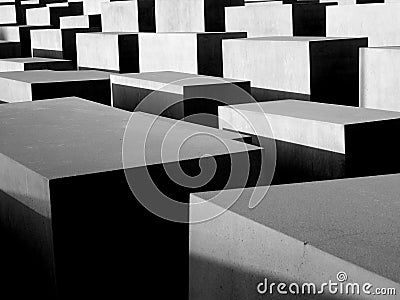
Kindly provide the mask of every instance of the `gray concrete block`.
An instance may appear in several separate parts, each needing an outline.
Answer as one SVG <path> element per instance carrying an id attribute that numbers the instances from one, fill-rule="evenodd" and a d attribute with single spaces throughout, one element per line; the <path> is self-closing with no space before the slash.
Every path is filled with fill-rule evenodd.
<path id="1" fill-rule="evenodd" d="M 388 46 L 399 45 L 400 41 L 397 33 L 400 29 L 400 21 L 398 17 L 400 9 L 400 5 L 398 4 L 392 3 L 388 4 L 348 5 L 344 6 L 331 6 L 327 8 L 327 36 L 358 37 L 368 37 L 369 42 L 369 46 Z"/>
<path id="2" fill-rule="evenodd" d="M 230 6 L 243 5 L 244 1 L 240 0 L 236 1 L 222 0 L 194 0 L 190 1 L 180 0 L 155 0 L 155 6 L 156 28 L 157 32 L 221 32 L 225 31 L 225 13 L 224 8 Z"/>
<path id="3" fill-rule="evenodd" d="M 376 48 L 364 48 L 360 50 L 360 106 L 370 108 L 396 111 L 400 111 L 400 104 L 398 98 L 400 91 L 400 83 L 398 75 L 398 70 L 400 70 L 400 47 L 378 47 Z"/>
<path id="4" fill-rule="evenodd" d="M 223 76 L 230 78 L 234 78 L 251 81 L 253 90 L 253 96 L 258 100 L 296 99 L 347 105 L 358 106 L 359 80 L 359 48 L 367 46 L 367 38 L 334 38 L 312 37 L 282 37 L 269 37 L 229 40 L 223 41 Z"/>
<path id="5" fill-rule="evenodd" d="M 35 255 L 47 263 L 51 283 L 57 282 L 59 297 L 68 298 L 78 293 L 85 297 L 104 295 L 122 297 L 145 291 L 153 285 L 147 280 L 156 268 L 168 269 L 173 268 L 179 272 L 161 282 L 161 287 L 166 288 L 165 295 L 187 296 L 188 268 L 188 225 L 165 221 L 148 213 L 135 198 L 125 179 L 124 167 L 135 176 L 135 180 L 143 177 L 144 172 L 150 172 L 161 180 L 160 187 L 171 191 L 174 183 L 158 177 L 164 165 L 176 165 L 183 164 L 190 169 L 198 166 L 200 156 L 208 155 L 207 161 L 220 160 L 224 158 L 243 159 L 250 153 L 259 151 L 257 147 L 248 146 L 233 140 L 240 135 L 184 122 L 176 124 L 172 120 L 143 113 L 132 113 L 75 98 L 66 98 L 29 103 L 5 104 L 0 107 L 2 138 L 0 144 L 0 179 L 1 191 L 14 198 L 8 200 L 8 217 L 2 222 L 16 224 L 15 230 L 19 231 L 21 240 L 29 245 Z M 124 142 L 132 142 L 132 154 L 124 166 L 121 160 L 125 129 L 131 117 L 138 126 L 132 127 L 131 138 Z M 162 160 L 158 155 L 159 148 L 165 140 L 166 132 L 174 124 L 174 135 L 170 136 L 170 143 L 164 144 L 166 153 Z M 123 271 L 132 267 L 143 276 L 136 277 L 137 287 L 134 292 L 128 283 L 133 279 Z M 171 149 L 172 144 L 182 143 L 189 138 L 191 147 L 182 147 L 179 158 Z M 180 189 L 176 200 L 189 202 L 189 192 L 197 189 Z M 144 136 L 153 147 L 146 148 L 147 162 L 142 162 Z M 146 230 L 135 233 L 135 243 L 129 238 L 134 227 L 146 225 Z M 0 211 L 4 212 L 5 195 L 1 194 Z M 215 174 L 217 181 L 225 179 L 225 172 Z M 146 260 L 146 264 L 137 265 L 137 257 Z M 13 223 L 20 220 L 21 212 L 25 217 L 22 223 Z M 163 245 L 163 252 L 159 252 L 160 241 Z M 146 137 L 147 130 L 152 127 L 150 134 Z M 204 138 L 211 135 L 219 138 Z M 160 238 L 154 239 L 156 232 Z M 43 233 L 39 237 L 35 232 Z"/>
<path id="6" fill-rule="evenodd" d="M 58 27 L 60 26 L 60 17 L 66 16 L 81 15 L 83 14 L 83 7 L 82 2 L 74 2 L 70 3 L 69 2 L 67 7 L 63 6 L 59 7 L 59 6 L 47 7 L 28 9 L 26 13 L 26 19 L 28 25 L 52 25 Z"/>
<path id="7" fill-rule="evenodd" d="M 138 57 L 139 53 L 138 33 L 110 33 L 102 32 L 100 33 L 81 33 L 77 34 L 77 62 L 79 69 L 91 69 L 106 70 L 114 72 L 120 72 L 124 73 L 129 72 L 139 72 L 139 61 Z"/>
<path id="8" fill-rule="evenodd" d="M 0 6 L 0 24 L 13 24 L 17 23 L 17 17 L 15 4 L 3 4 L 1 5 Z"/>
<path id="9" fill-rule="evenodd" d="M 140 72 L 144 72 L 165 71 L 165 70 L 195 74 L 214 76 L 222 77 L 223 72 L 222 59 L 222 41 L 229 39 L 246 38 L 246 33 L 231 32 L 229 33 L 144 33 L 139 35 L 139 60 Z M 239 78 L 232 76 L 224 76 L 228 78 Z"/>
<path id="10" fill-rule="evenodd" d="M 21 55 L 21 47 L 19 43 L 17 42 L 4 41 L 0 40 L 0 58 L 5 58 L 20 57 Z"/>
<path id="11" fill-rule="evenodd" d="M 79 16 L 71 16 L 61 17 L 60 20 L 60 28 L 63 29 L 84 28 L 91 28 L 96 27 L 100 29 L 101 29 L 101 15 L 83 15 Z"/>
<path id="12" fill-rule="evenodd" d="M 110 105 L 111 100 L 109 74 L 105 72 L 93 71 L 63 71 L 41 70 L 33 70 L 35 71 L 7 72 L 0 74 L 0 84 L 2 92 L 0 100 L 7 102 L 21 102 L 61 97 L 76 96 L 86 99 Z"/>
<path id="13" fill-rule="evenodd" d="M 250 82 L 246 81 L 227 79 L 176 72 L 167 71 L 163 72 L 154 72 L 134 74 L 110 75 L 112 94 L 112 106 L 129 111 L 133 111 L 137 110 L 158 115 L 162 112 L 162 116 L 173 118 L 178 120 L 183 119 L 196 123 L 214 127 L 218 127 L 218 105 L 227 104 L 235 104 L 247 102 L 245 97 L 246 93 L 250 93 Z M 239 89 L 244 89 L 241 94 Z"/>
<path id="14" fill-rule="evenodd" d="M 262 296 L 272 299 L 282 299 L 283 295 L 278 293 L 275 285 L 273 294 L 266 293 L 262 295 L 257 292 L 257 285 L 267 278 L 269 284 L 283 282 L 287 284 L 285 291 L 290 284 L 314 283 L 318 288 L 325 282 L 339 283 L 336 275 L 340 272 L 345 272 L 348 278 L 342 283 L 356 283 L 360 285 L 360 298 L 378 298 L 383 296 L 373 295 L 374 288 L 400 288 L 398 249 L 400 245 L 396 235 L 400 227 L 398 219 L 399 209 L 397 199 L 400 175 L 383 176 L 256 188 L 246 190 L 240 195 L 237 190 L 196 194 L 191 196 L 191 204 L 206 200 L 207 206 L 192 209 L 190 214 L 192 219 L 197 219 L 210 211 L 221 212 L 225 201 L 237 200 L 229 210 L 215 219 L 202 223 L 190 225 L 190 299 L 257 299 Z M 353 297 L 340 292 L 331 295 L 326 288 L 323 298 L 331 299 Z M 363 294 L 362 287 L 366 283 L 372 283 L 371 295 Z M 263 199 L 255 209 L 249 209 L 249 201 Z M 386 299 L 397 299 L 398 296 L 385 295 Z M 311 295 L 307 294 L 306 298 L 310 299 Z"/>
<path id="15" fill-rule="evenodd" d="M 101 3 L 101 15 L 104 32 L 155 32 L 154 0 L 136 0 L 132 1 L 119 1 L 105 2 Z"/>
<path id="16" fill-rule="evenodd" d="M 33 56 L 37 57 L 41 57 L 62 59 L 71 60 L 75 68 L 77 65 L 77 57 L 76 34 L 84 32 L 96 32 L 100 30 L 100 28 L 93 27 L 95 28 L 79 28 L 57 29 L 49 29 L 37 30 L 31 31 L 31 47 Z"/>
<path id="17" fill-rule="evenodd" d="M 32 57 L 31 48 L 31 36 L 30 32 L 34 30 L 47 29 L 53 28 L 50 26 L 40 26 L 18 25 L 13 25 L 9 26 L 0 26 L 0 39 L 2 40 L 14 42 L 19 42 L 21 47 L 21 55 L 24 57 Z"/>
<path id="18" fill-rule="evenodd" d="M 0 59 L 0 72 L 20 71 L 37 70 L 42 70 L 46 69 L 51 70 L 73 70 L 73 65 L 71 61 L 59 59 L 55 59 L 41 58 L 36 57 L 32 58 L 20 58 Z"/>

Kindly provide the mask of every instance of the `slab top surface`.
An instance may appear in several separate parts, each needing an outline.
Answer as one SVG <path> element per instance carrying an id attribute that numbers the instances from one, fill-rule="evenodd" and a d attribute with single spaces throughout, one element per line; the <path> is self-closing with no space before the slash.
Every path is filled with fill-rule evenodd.
<path id="1" fill-rule="evenodd" d="M 275 101 L 258 103 L 240 104 L 232 106 L 231 107 L 238 110 L 284 116 L 294 118 L 312 120 L 322 122 L 341 124 L 353 124 L 370 122 L 384 120 L 396 119 L 400 118 L 400 113 L 396 112 L 372 109 L 337 105 L 312 102 L 295 100 L 283 100 L 281 101 Z"/>
<path id="2" fill-rule="evenodd" d="M 24 82 L 29 83 L 38 83 L 55 82 L 70 81 L 93 80 L 105 80 L 109 79 L 109 73 L 100 71 L 63 71 L 41 70 L 35 70 L 33 71 L 25 71 L 5 72 L 0 74 L 0 79 L 7 79 L 11 80 Z"/>
<path id="3" fill-rule="evenodd" d="M 1 59 L 0 62 L 4 62 L 23 63 L 38 63 L 57 62 L 67 62 L 70 60 L 58 59 L 49 58 L 33 57 L 24 57 L 22 58 L 15 58 Z"/>
<path id="4" fill-rule="evenodd" d="M 399 283 L 400 279 L 400 258 L 399 254 L 400 244 L 400 198 L 400 174 L 319 182 L 272 186 L 267 190 L 266 186 L 253 189 L 246 189 L 236 202 L 229 210 L 260 224 L 278 231 L 302 242 L 307 242 L 314 247 Z M 238 194 L 237 190 L 194 194 L 201 200 L 210 200 L 217 205 L 236 199 Z M 262 201 L 255 209 L 248 209 L 249 201 L 255 195 L 261 196 Z"/>
<path id="5" fill-rule="evenodd" d="M 235 41 L 255 41 L 276 42 L 320 42 L 327 41 L 346 40 L 357 39 L 359 38 L 343 37 L 310 37 L 294 36 L 296 37 L 290 36 L 269 36 L 267 37 L 257 37 L 241 39 L 235 39 Z"/>
<path id="6" fill-rule="evenodd" d="M 242 152 L 260 148 L 232 140 L 240 135 L 199 125 L 182 122 L 177 123 L 173 120 L 144 113 L 132 113 L 74 97 L 59 99 L 46 100 L 24 103 L 4 104 L 0 106 L 0 154 L 49 179 L 60 178 L 122 169 L 124 167 L 136 167 L 167 162 L 173 162 L 178 160 L 178 155 L 175 151 L 175 147 L 182 144 L 179 154 L 179 160 L 195 159 L 207 155 L 219 155 Z M 122 158 L 123 140 L 125 153 L 129 153 L 123 165 Z M 163 158 L 160 157 L 160 146 L 163 146 Z M 144 164 L 144 148 L 147 159 Z"/>

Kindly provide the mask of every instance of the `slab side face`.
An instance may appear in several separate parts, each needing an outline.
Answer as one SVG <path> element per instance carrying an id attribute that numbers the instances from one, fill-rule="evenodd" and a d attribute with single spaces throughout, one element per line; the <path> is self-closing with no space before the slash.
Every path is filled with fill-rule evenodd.
<path id="1" fill-rule="evenodd" d="M 32 30 L 31 33 L 31 48 L 34 49 L 45 49 L 59 51 L 63 51 L 62 42 L 62 31 L 59 29 L 42 29 L 40 30 Z"/>
<path id="2" fill-rule="evenodd" d="M 400 31 L 400 21 L 398 17 L 400 10 L 400 4 L 368 4 L 366 5 L 327 6 L 327 36 L 358 37 L 368 37 L 369 46 L 381 46 L 400 45 L 400 38 L 397 33 Z"/>
<path id="3" fill-rule="evenodd" d="M 283 35 L 288 36 L 293 35 L 293 27 L 292 10 L 291 5 L 277 6 L 271 4 L 257 5 L 232 7 L 226 7 L 225 12 L 226 28 L 227 32 L 232 31 L 247 32 L 249 37 L 254 37 L 274 35 Z"/>
<path id="4" fill-rule="evenodd" d="M 0 100 L 6 102 L 12 103 L 13 102 L 19 102 L 32 101 L 32 95 L 31 84 L 24 82 L 15 81 L 11 79 L 1 77 L 0 80 L 0 86 L 2 91 Z"/>
<path id="5" fill-rule="evenodd" d="M 298 41 L 294 42 L 267 40 L 238 39 L 236 40 L 223 40 L 223 73 L 224 77 L 241 79 L 242 80 L 250 80 L 252 83 L 252 87 L 284 91 L 305 94 L 310 94 L 310 62 L 309 43 L 305 41 Z"/>
<path id="6" fill-rule="evenodd" d="M 400 111 L 400 102 L 398 96 L 400 93 L 400 78 L 397 71 L 400 67 L 400 48 L 362 48 L 360 52 L 360 106 L 370 108 L 387 110 Z"/>
<path id="7" fill-rule="evenodd" d="M 139 32 L 138 1 L 120 1 L 112 2 L 103 2 L 101 5 L 101 12 L 102 32 Z"/>
<path id="8" fill-rule="evenodd" d="M 77 46 L 77 62 L 79 67 L 94 68 L 99 69 L 110 70 L 114 70 L 118 71 L 120 66 L 119 61 L 119 46 L 118 41 L 119 37 L 118 34 L 87 33 L 79 33 L 76 40 Z"/>
<path id="9" fill-rule="evenodd" d="M 155 3 L 156 29 L 157 32 L 205 32 L 205 6 L 204 4 L 205 0 L 193 0 L 189 1 L 173 0 L 156 0 Z"/>
<path id="10" fill-rule="evenodd" d="M 156 34 L 139 34 L 139 66 L 141 72 L 165 71 L 165 70 L 197 74 L 198 70 L 198 54 L 197 35 L 196 33 Z"/>

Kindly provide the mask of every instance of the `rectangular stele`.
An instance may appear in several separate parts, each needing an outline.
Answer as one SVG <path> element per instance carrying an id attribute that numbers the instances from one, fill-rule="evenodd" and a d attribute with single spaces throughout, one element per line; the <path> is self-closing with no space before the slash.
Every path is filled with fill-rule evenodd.
<path id="1" fill-rule="evenodd" d="M 360 50 L 360 106 L 370 108 L 396 111 L 400 111 L 400 102 L 398 96 L 400 92 L 400 80 L 398 74 L 400 70 L 400 47 L 376 47 L 372 48 L 364 48 Z"/>
<path id="2" fill-rule="evenodd" d="M 26 12 L 26 17 L 27 25 L 52 25 L 56 27 L 60 27 L 60 18 L 64 16 L 83 15 L 83 2 L 69 2 L 69 3 L 58 5 L 59 4 L 53 5 L 49 5 L 45 7 L 36 8 L 28 9 Z"/>
<path id="3" fill-rule="evenodd" d="M 73 66 L 72 62 L 68 60 L 43 58 L 37 57 L 27 58 L 18 58 L 0 59 L 0 72 L 20 71 L 37 70 L 45 70 L 43 69 L 52 70 L 73 70 Z"/>
<path id="4" fill-rule="evenodd" d="M 168 221 L 149 212 L 141 204 L 165 203 L 165 210 L 158 206 L 156 211 L 172 219 L 174 214 L 168 210 L 169 197 L 180 203 L 189 203 L 189 193 L 226 188 L 239 188 L 243 183 L 237 178 L 242 177 L 246 166 L 240 162 L 257 158 L 260 148 L 240 142 L 242 135 L 185 122 L 181 122 L 144 113 L 132 113 L 74 97 L 23 103 L 0 105 L 1 138 L 0 143 L 0 214 L 7 214 L 7 218 L 0 218 L 2 225 L 14 231 L 37 257 L 38 265 L 47 267 L 48 281 L 54 285 L 56 280 L 59 294 L 65 299 L 71 299 L 78 293 L 86 298 L 105 296 L 120 299 L 149 291 L 154 285 L 152 278 L 156 269 L 177 271 L 174 275 L 166 277 L 157 284 L 167 296 L 185 298 L 188 292 L 188 225 Z M 199 165 L 209 171 L 201 170 L 208 176 L 192 184 L 190 180 L 199 173 Z M 189 207 L 179 206 L 180 220 L 188 221 Z M 179 169 L 189 178 L 181 181 Z M 135 289 L 132 290 L 131 280 L 135 280 Z"/>
<path id="5" fill-rule="evenodd" d="M 104 104 L 110 105 L 111 100 L 109 73 L 97 71 L 63 71 L 41 70 L 35 70 L 31 71 L 21 71 L 0 73 L 0 86 L 1 92 L 0 100 L 6 102 L 21 102 L 39 100 L 52 98 L 74 96 L 76 95 L 83 98 Z"/>
<path id="6" fill-rule="evenodd" d="M 326 8 L 331 3 L 322 4 L 315 2 L 296 4 L 297 3 L 284 5 L 278 1 L 271 1 L 267 2 L 255 2 L 250 5 L 246 3 L 246 6 L 228 7 L 225 9 L 226 19 L 226 31 L 244 31 L 248 33 L 248 37 L 275 36 L 326 36 Z"/>
<path id="7" fill-rule="evenodd" d="M 61 17 L 60 20 L 60 27 L 61 29 L 84 28 L 91 28 L 96 27 L 100 29 L 101 29 L 101 15 L 80 15 L 76 16 L 69 16 Z"/>
<path id="8" fill-rule="evenodd" d="M 373 3 L 375 4 L 359 5 L 355 5 L 329 6 L 327 9 L 326 23 L 327 21 L 327 36 L 360 37 L 368 37 L 369 46 L 391 46 L 400 44 L 400 38 L 397 33 L 400 31 L 400 19 L 398 18 L 400 11 L 400 3 L 390 3 L 386 4 L 382 3 Z"/>
<path id="9" fill-rule="evenodd" d="M 359 48 L 367 46 L 367 38 L 284 37 L 267 37 L 227 40 L 223 40 L 223 77 L 251 80 L 253 91 L 253 96 L 258 100 L 296 99 L 347 105 L 358 106 L 359 80 Z"/>
<path id="10" fill-rule="evenodd" d="M 233 130 L 259 137 L 265 143 L 276 140 L 277 154 L 277 172 L 283 172 L 280 180 L 290 180 L 302 181 L 303 177 L 314 180 L 346 177 L 385 174 L 399 171 L 399 162 L 397 158 L 400 149 L 397 143 L 391 137 L 391 132 L 400 128 L 400 113 L 395 112 L 294 100 L 283 100 L 253 104 L 243 104 L 219 107 L 220 128 Z"/>
<path id="11" fill-rule="evenodd" d="M 388 292 L 384 299 L 398 299 L 398 295 L 392 293 L 394 288 L 398 294 L 400 283 L 398 251 L 400 245 L 400 240 L 396 237 L 400 229 L 398 197 L 400 175 L 381 176 L 265 187 L 241 190 L 229 190 L 190 195 L 192 205 L 203 201 L 203 205 L 196 205 L 190 212 L 190 294 L 189 299 L 243 299 L 243 297 L 230 297 L 233 289 L 236 295 L 246 295 L 246 299 L 257 299 L 262 298 L 281 299 L 277 287 L 281 282 L 287 285 L 282 289 L 295 299 L 301 294 L 303 283 L 313 284 L 316 291 L 325 291 L 318 296 L 325 299 L 347 299 L 346 291 L 356 297 L 369 298 L 376 288 L 391 288 L 392 297 Z M 220 216 L 202 223 L 192 223 L 208 216 L 211 212 Z M 321 286 L 330 282 L 336 283 L 337 290 L 335 294 L 330 293 L 327 285 Z M 349 285 L 358 283 L 360 295 Z M 363 292 L 363 286 L 367 283 L 371 284 L 366 290 L 370 295 Z M 229 209 L 225 209 L 227 203 L 234 203 Z M 249 204 L 260 204 L 250 210 Z M 308 295 L 314 295 L 312 284 L 311 289 Z M 343 282 L 343 294 L 339 289 Z M 300 292 L 296 292 L 296 285 L 300 287 Z M 288 285 L 295 284 L 290 290 Z"/>
<path id="12" fill-rule="evenodd" d="M 236 0 L 232 1 L 228 0 L 193 0 L 189 1 L 183 0 L 155 0 L 155 8 L 156 26 L 157 32 L 221 32 L 225 31 L 225 8 L 231 6 L 243 6 L 245 1 L 241 0 Z"/>
<path id="13" fill-rule="evenodd" d="M 218 127 L 218 106 L 221 105 L 247 103 L 253 99 L 250 95 L 250 82 L 246 81 L 168 71 L 161 72 L 153 72 L 134 74 L 114 74 L 110 75 L 112 94 L 112 106 L 129 111 L 140 111 L 177 119 L 184 119 L 191 122 L 214 127 Z"/>

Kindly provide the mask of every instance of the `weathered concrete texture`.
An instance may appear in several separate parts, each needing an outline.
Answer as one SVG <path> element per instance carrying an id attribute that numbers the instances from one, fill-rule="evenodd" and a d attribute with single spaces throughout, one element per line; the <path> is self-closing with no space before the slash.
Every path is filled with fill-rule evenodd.
<path id="1" fill-rule="evenodd" d="M 375 150 L 371 144 L 372 139 L 380 148 L 391 148 L 396 146 L 393 140 L 380 140 L 380 136 L 385 134 L 379 131 L 386 127 L 394 130 L 400 126 L 400 113 L 388 111 L 327 104 L 293 100 L 278 101 L 219 107 L 220 127 L 259 136 L 265 137 L 316 148 L 345 154 L 349 154 L 357 150 L 369 151 Z M 271 132 L 260 126 L 262 118 L 266 118 L 271 127 Z M 248 126 L 251 121 L 252 127 Z"/>
<path id="2" fill-rule="evenodd" d="M 36 57 L 32 58 L 22 58 L 0 59 L 0 72 L 20 71 L 37 70 L 41 70 L 45 69 L 52 70 L 73 70 L 73 65 L 71 61 L 59 59 L 55 59 L 41 58 Z"/>
<path id="3" fill-rule="evenodd" d="M 17 22 L 17 17 L 15 4 L 1 4 L 0 7 L 0 24 L 13 24 Z"/>
<path id="4" fill-rule="evenodd" d="M 388 4 L 349 5 L 343 6 L 331 6 L 327 8 L 327 36 L 365 37 L 368 37 L 369 42 L 369 46 L 385 46 L 400 45 L 400 38 L 398 34 L 400 27 L 400 21 L 398 17 L 400 12 L 400 4 Z"/>
<path id="5" fill-rule="evenodd" d="M 101 16 L 99 15 L 82 15 L 80 16 L 71 16 L 61 17 L 60 20 L 60 27 L 61 29 L 84 28 L 91 28 L 95 27 L 100 29 L 101 31 Z"/>
<path id="6" fill-rule="evenodd" d="M 0 26 L 0 39 L 3 40 L 15 42 L 19 42 L 21 47 L 21 55 L 24 57 L 32 57 L 31 50 L 31 36 L 30 32 L 34 30 L 47 29 L 53 28 L 48 25 L 44 26 L 40 26 L 18 25 L 12 25 L 10 26 Z"/>
<path id="7" fill-rule="evenodd" d="M 100 33 L 81 33 L 77 34 L 77 62 L 79 69 L 95 69 L 126 73 L 127 72 L 139 72 L 139 54 L 138 33 L 108 33 L 102 32 Z"/>
<path id="8" fill-rule="evenodd" d="M 71 96 L 75 96 L 101 103 L 110 105 L 110 88 L 109 73 L 96 71 L 62 71 L 39 70 L 35 71 L 9 72 L 0 74 L 0 84 L 2 92 L 0 100 L 7 102 L 21 102 Z"/>
<path id="9" fill-rule="evenodd" d="M 188 73 L 221 77 L 223 73 L 222 58 L 222 41 L 228 39 L 246 38 L 246 33 L 232 32 L 228 33 L 147 33 L 139 35 L 139 63 L 141 72 L 146 72 L 163 71 L 167 70 Z M 228 78 L 239 78 L 234 76 L 224 76 Z"/>
<path id="10" fill-rule="evenodd" d="M 134 74 L 114 75 L 110 75 L 112 94 L 112 106 L 130 111 L 140 111 L 177 119 L 184 119 L 196 123 L 214 127 L 218 127 L 218 105 L 245 103 L 252 100 L 251 96 L 246 97 L 250 92 L 250 82 L 191 74 L 167 71 L 162 72 L 154 72 Z"/>
<path id="11" fill-rule="evenodd" d="M 76 37 L 77 33 L 88 32 L 95 32 L 100 30 L 100 28 L 70 28 L 68 29 L 50 29 L 36 30 L 31 32 L 31 44 L 32 52 L 33 56 L 37 57 L 41 57 L 63 59 L 71 60 L 75 68 L 77 65 L 77 54 Z"/>
<path id="12" fill-rule="evenodd" d="M 304 4 L 282 5 L 266 2 L 262 2 L 240 7 L 230 7 L 226 8 L 226 27 L 227 31 L 246 31 L 249 37 L 274 36 L 278 35 L 285 36 L 326 36 L 326 7 L 330 3 L 322 4 L 316 3 Z"/>
<path id="13" fill-rule="evenodd" d="M 83 6 L 82 2 L 74 2 L 70 3 L 69 2 L 67 7 L 63 6 L 57 6 L 28 9 L 26 13 L 26 19 L 28 25 L 52 25 L 58 27 L 60 26 L 60 17 L 66 16 L 81 15 L 83 14 Z"/>
<path id="14" fill-rule="evenodd" d="M 256 286 L 266 278 L 270 283 L 314 283 L 318 288 L 322 283 L 331 281 L 338 283 L 337 276 L 338 272 L 346 272 L 348 276 L 346 283 L 357 283 L 361 286 L 365 283 L 371 283 L 375 287 L 387 287 L 400 288 L 399 260 L 397 250 L 400 246 L 397 233 L 400 228 L 398 199 L 400 175 L 395 175 L 278 186 L 264 187 L 246 190 L 241 194 L 236 190 L 191 195 L 191 202 L 208 201 L 203 211 L 194 207 L 191 211 L 191 218 L 196 218 L 210 211 L 220 211 L 224 202 L 239 199 L 230 209 L 219 217 L 207 222 L 190 226 L 190 299 L 258 299 Z M 325 289 L 324 299 L 347 299 L 345 294 L 330 295 Z M 249 201 L 256 198 L 264 199 L 255 209 L 248 209 Z M 283 299 L 274 288 L 275 295 L 265 294 L 270 299 Z M 364 296 L 378 299 L 383 296 L 365 295 Z M 387 299 L 397 299 L 399 296 L 386 296 Z M 308 294 L 305 299 L 312 298 Z"/>
<path id="15" fill-rule="evenodd" d="M 177 270 L 175 276 L 166 278 L 160 283 L 165 295 L 182 298 L 187 297 L 188 269 L 188 226 L 165 221 L 148 213 L 135 198 L 126 181 L 121 158 L 125 129 L 131 116 L 141 127 L 131 127 L 129 143 L 134 141 L 125 166 L 136 181 L 143 177 L 144 172 L 151 172 L 160 187 L 171 191 L 175 184 L 162 178 L 163 166 L 182 163 L 190 170 L 198 165 L 200 157 L 206 154 L 214 157 L 202 158 L 208 161 L 227 159 L 244 159 L 249 153 L 260 151 L 256 148 L 233 140 L 239 134 L 223 132 L 219 130 L 183 122 L 176 124 L 172 120 L 143 113 L 132 113 L 74 98 L 32 102 L 0 106 L 0 118 L 2 138 L 0 142 L 0 162 L 1 190 L 14 197 L 16 203 L 28 207 L 32 216 L 36 213 L 44 222 L 29 222 L 29 211 L 24 225 L 32 231 L 47 232 L 43 241 L 26 232 L 23 236 L 33 248 L 33 253 L 49 262 L 55 269 L 55 276 L 62 299 L 68 299 L 77 294 L 87 297 L 100 295 L 121 297 L 132 296 L 137 292 L 143 293 L 154 285 L 147 280 L 157 268 Z M 174 125 L 174 134 L 170 136 L 170 143 L 164 144 L 165 155 L 162 161 L 159 155 L 160 145 L 165 142 L 166 132 Z M 132 292 L 131 277 L 124 272 L 128 267 L 143 275 L 136 278 L 137 287 Z M 197 190 L 189 188 L 177 191 L 179 201 L 189 201 L 189 192 Z M 186 141 L 190 146 L 182 148 L 179 157 L 171 149 L 171 145 L 180 144 Z M 146 223 L 146 230 L 135 233 L 135 243 L 129 237 L 135 227 Z M 146 148 L 147 163 L 143 162 L 143 138 L 153 147 Z M 217 164 L 224 172 L 216 174 L 216 181 L 225 179 L 225 166 Z M 9 214 L 8 221 L 18 220 L 18 211 L 14 209 L 15 215 Z M 146 264 L 137 265 L 137 257 L 146 260 Z M 159 252 L 159 242 L 163 243 L 163 252 Z M 160 238 L 153 239 L 157 231 Z M 149 127 L 152 133 L 146 136 Z M 219 138 L 204 138 L 211 135 Z M 118 205 L 109 205 L 115 201 Z M 221 186 L 216 183 L 213 187 Z"/>
<path id="16" fill-rule="evenodd" d="M 253 96 L 258 100 L 296 99 L 339 104 L 358 106 L 359 80 L 359 48 L 367 45 L 367 38 L 343 38 L 303 37 L 269 37 L 229 40 L 223 41 L 223 73 L 224 77 L 250 80 L 253 88 Z"/>
<path id="17" fill-rule="evenodd" d="M 21 48 L 19 43 L 18 42 L 14 42 L 4 41 L 0 40 L 0 60 L 1 58 L 5 58 L 20 57 L 21 55 Z"/>
<path id="18" fill-rule="evenodd" d="M 381 47 L 379 48 L 365 48 L 360 50 L 360 106 L 364 107 L 396 111 L 400 111 L 400 102 L 398 96 L 400 93 L 400 80 L 397 72 L 400 70 L 400 47 Z"/>
<path id="19" fill-rule="evenodd" d="M 103 2 L 101 5 L 101 15 L 104 32 L 155 32 L 154 0 L 137 0 L 133 1 L 123 1 Z"/>
<path id="20" fill-rule="evenodd" d="M 189 1 L 181 0 L 155 0 L 155 6 L 156 26 L 157 32 L 221 32 L 225 31 L 225 13 L 224 8 L 230 6 L 237 6 L 245 4 L 243 0 L 229 1 L 231 0 L 193 0 Z"/>

